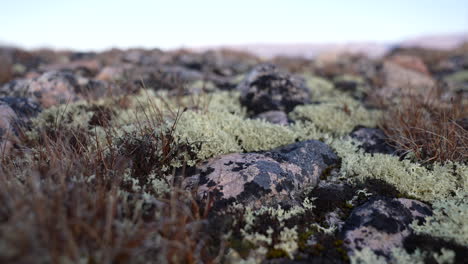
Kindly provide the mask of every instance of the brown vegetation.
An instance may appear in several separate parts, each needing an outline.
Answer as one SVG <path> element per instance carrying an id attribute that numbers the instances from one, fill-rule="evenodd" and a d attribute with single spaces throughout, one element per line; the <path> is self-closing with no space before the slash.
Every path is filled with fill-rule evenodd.
<path id="1" fill-rule="evenodd" d="M 400 104 L 389 107 L 385 112 L 382 126 L 391 141 L 400 150 L 413 153 L 417 159 L 425 163 L 439 161 L 439 162 L 452 161 L 466 162 L 468 159 L 468 133 L 461 121 L 468 116 L 468 108 L 461 98 L 453 98 L 448 102 L 441 99 L 441 94 L 439 89 L 436 89 L 423 95 L 419 94 L 409 95 L 400 99 Z"/>

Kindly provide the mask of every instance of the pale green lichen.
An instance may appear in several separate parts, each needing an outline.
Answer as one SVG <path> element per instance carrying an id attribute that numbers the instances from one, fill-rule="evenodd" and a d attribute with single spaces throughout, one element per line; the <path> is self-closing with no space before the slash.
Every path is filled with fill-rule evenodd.
<path id="1" fill-rule="evenodd" d="M 291 227 L 286 226 L 287 221 L 293 218 L 304 214 L 309 210 L 314 210 L 313 201 L 307 198 L 305 198 L 301 206 L 294 206 L 290 209 L 286 210 L 279 206 L 277 208 L 264 206 L 258 209 L 253 208 L 248 206 L 246 207 L 240 204 L 234 204 L 229 207 L 227 212 L 234 212 L 239 210 L 243 210 L 242 220 L 244 224 L 241 228 L 240 232 L 244 240 L 251 244 L 253 249 L 249 253 L 248 259 L 260 261 L 266 257 L 268 252 L 276 251 L 292 259 L 294 254 L 299 249 L 298 242 L 299 236 L 297 230 L 297 226 Z M 265 233 L 259 234 L 256 230 L 257 221 L 266 217 L 272 219 L 271 223 L 275 223 L 274 230 L 272 226 L 268 227 Z M 237 263 L 240 259 L 238 254 L 231 252 L 230 259 Z M 273 236 L 277 238 L 273 244 Z M 233 224 L 237 224 L 236 219 Z"/>
<path id="2" fill-rule="evenodd" d="M 176 137 L 191 144 L 196 144 L 201 143 L 201 148 L 198 152 L 198 158 L 204 159 L 223 154 L 246 151 L 255 151 L 266 150 L 283 145 L 293 143 L 295 139 L 295 135 L 293 131 L 283 126 L 268 123 L 262 120 L 257 120 L 245 119 L 237 115 L 226 112 L 215 111 L 206 113 L 187 111 L 182 116 L 178 123 L 176 133 Z"/>
<path id="3" fill-rule="evenodd" d="M 333 134 L 337 136 L 342 136 L 352 131 L 356 126 L 360 125 L 370 127 L 375 127 L 380 117 L 380 111 L 374 110 L 369 110 L 363 107 L 362 104 L 348 96 L 342 96 L 321 102 L 320 104 L 315 104 L 298 106 L 288 115 L 292 120 L 312 123 L 320 132 Z"/>
<path id="4" fill-rule="evenodd" d="M 445 249 L 441 249 L 441 254 L 436 253 L 424 252 L 418 249 L 414 252 L 410 254 L 402 248 L 396 248 L 392 249 L 388 260 L 385 257 L 376 255 L 370 248 L 363 248 L 365 249 L 354 251 L 350 258 L 351 264 L 424 264 L 426 259 L 431 256 L 433 257 L 437 264 L 450 264 L 454 263 L 455 255 L 453 251 Z"/>
<path id="5" fill-rule="evenodd" d="M 425 234 L 436 237 L 455 242 L 461 245 L 468 246 L 468 193 L 466 188 L 463 192 L 457 192 L 455 196 L 435 201 L 432 205 L 433 209 L 433 215 L 425 218 L 425 222 L 423 225 L 419 225 L 414 221 L 411 226 L 417 234 Z"/>
<path id="6" fill-rule="evenodd" d="M 303 74 L 303 76 L 306 82 L 308 88 L 310 89 L 311 93 L 311 99 L 315 101 L 318 101 L 335 97 L 340 94 L 334 87 L 333 83 L 323 78 L 308 74 Z"/>
<path id="7" fill-rule="evenodd" d="M 432 170 L 411 161 L 407 159 L 401 160 L 397 156 L 382 154 L 368 154 L 358 149 L 358 144 L 350 140 L 329 140 L 328 142 L 342 159 L 341 170 L 341 177 L 351 180 L 364 180 L 367 178 L 380 179 L 395 186 L 401 192 L 421 200 L 431 202 L 447 197 L 453 192 L 457 190 L 466 189 L 468 185 L 468 166 L 461 164 L 450 162 L 444 164 L 434 163 Z"/>

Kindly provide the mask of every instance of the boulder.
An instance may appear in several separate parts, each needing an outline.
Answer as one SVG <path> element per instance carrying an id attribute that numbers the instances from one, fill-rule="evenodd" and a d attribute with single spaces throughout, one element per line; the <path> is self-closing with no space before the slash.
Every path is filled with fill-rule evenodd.
<path id="1" fill-rule="evenodd" d="M 332 168 L 338 165 L 339 159 L 329 146 L 319 141 L 309 140 L 277 148 L 270 151 L 254 153 L 240 153 L 224 155 L 207 161 L 198 166 L 196 174 L 187 181 L 197 189 L 198 197 L 203 200 L 213 199 L 215 207 L 221 207 L 234 202 L 252 205 L 256 207 L 264 205 L 275 205 L 281 202 L 288 204 L 294 203 L 294 196 L 301 189 L 307 186 L 316 186 L 320 178 Z"/>
<path id="2" fill-rule="evenodd" d="M 253 69 L 238 86 L 237 88 L 241 93 L 240 102 L 246 107 L 248 111 L 255 115 L 266 111 L 277 110 L 283 111 L 287 113 L 293 110 L 296 105 L 311 103 L 311 93 L 303 79 L 279 70 L 274 64 L 260 64 Z"/>

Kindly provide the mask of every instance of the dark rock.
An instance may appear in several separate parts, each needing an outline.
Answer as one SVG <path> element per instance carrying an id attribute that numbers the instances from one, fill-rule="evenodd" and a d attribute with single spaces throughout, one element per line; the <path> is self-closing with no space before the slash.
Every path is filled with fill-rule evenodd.
<path id="1" fill-rule="evenodd" d="M 261 113 L 252 118 L 255 119 L 261 119 L 274 124 L 282 125 L 287 126 L 289 123 L 288 116 L 282 111 L 268 111 L 263 113 Z"/>
<path id="2" fill-rule="evenodd" d="M 381 129 L 373 128 L 369 128 L 358 126 L 351 132 L 350 137 L 355 139 L 362 143 L 361 148 L 366 152 L 371 153 L 375 153 L 392 154 L 396 152 L 396 149 L 387 143 L 386 139 L 387 137 Z"/>
<path id="3" fill-rule="evenodd" d="M 254 114 L 258 114 L 266 111 L 277 110 L 288 112 L 292 111 L 296 105 L 306 104 L 311 102 L 310 95 L 310 91 L 306 86 L 305 82 L 302 78 L 296 77 L 281 71 L 274 64 L 262 64 L 255 67 L 237 87 L 241 94 L 241 102 L 248 110 Z"/>
<path id="4" fill-rule="evenodd" d="M 238 154 L 230 154 L 212 159 L 200 166 L 197 173 L 186 181 L 186 185 L 194 184 L 198 186 L 197 195 L 202 199 L 213 199 L 217 208 L 235 202 L 254 205 L 256 207 L 269 204 L 276 204 L 280 202 L 293 203 L 294 195 L 305 186 L 315 186 L 323 174 L 338 164 L 338 158 L 329 146 L 319 141 L 310 140 L 296 143 L 265 152 Z"/>
<path id="5" fill-rule="evenodd" d="M 409 236 L 412 232 L 410 225 L 413 220 L 419 220 L 424 217 L 431 215 L 431 211 L 430 207 L 418 201 L 406 199 L 393 199 L 382 197 L 376 197 L 365 203 L 354 210 L 346 221 L 342 231 L 342 236 L 347 244 L 348 251 L 352 254 L 353 250 L 360 250 L 367 247 L 374 251 L 378 255 L 388 256 L 393 248 L 402 246 L 405 238 Z"/>

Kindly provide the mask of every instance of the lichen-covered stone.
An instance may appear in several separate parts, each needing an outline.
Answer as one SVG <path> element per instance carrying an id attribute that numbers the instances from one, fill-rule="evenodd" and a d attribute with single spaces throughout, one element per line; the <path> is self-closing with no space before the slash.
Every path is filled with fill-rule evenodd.
<path id="1" fill-rule="evenodd" d="M 431 209 L 426 205 L 420 202 L 407 199 L 393 199 L 382 197 L 376 197 L 355 209 L 353 211 L 347 220 L 341 232 L 351 256 L 355 250 L 361 250 L 364 248 L 370 248 L 376 255 L 390 256 L 392 249 L 396 247 L 402 247 L 404 239 L 409 236 L 412 232 L 410 225 L 413 221 L 431 215 Z"/>
<path id="2" fill-rule="evenodd" d="M 384 133 L 381 129 L 375 128 L 369 128 L 358 126 L 354 130 L 350 135 L 351 138 L 355 139 L 361 143 L 360 147 L 367 153 L 374 153 L 393 154 L 396 150 L 386 141 L 386 137 Z"/>
<path id="3" fill-rule="evenodd" d="M 295 106 L 310 103 L 310 91 L 307 87 L 305 81 L 301 78 L 289 74 L 281 71 L 274 64 L 260 64 L 253 69 L 237 87 L 241 94 L 241 103 L 246 106 L 249 112 L 256 114 L 272 110 L 279 110 L 289 112 L 293 110 Z"/>
<path id="4" fill-rule="evenodd" d="M 197 193 L 200 199 L 214 199 L 216 205 L 220 206 L 235 202 L 257 206 L 268 204 L 276 204 L 283 201 L 288 203 L 292 201 L 295 194 L 301 189 L 307 186 L 315 186 L 323 174 L 332 167 L 337 166 L 338 158 L 326 144 L 315 140 L 309 140 L 288 145 L 266 152 L 238 154 L 230 154 L 215 158 L 205 162 L 198 168 L 198 173 L 191 177 L 192 184 L 198 185 Z"/>

